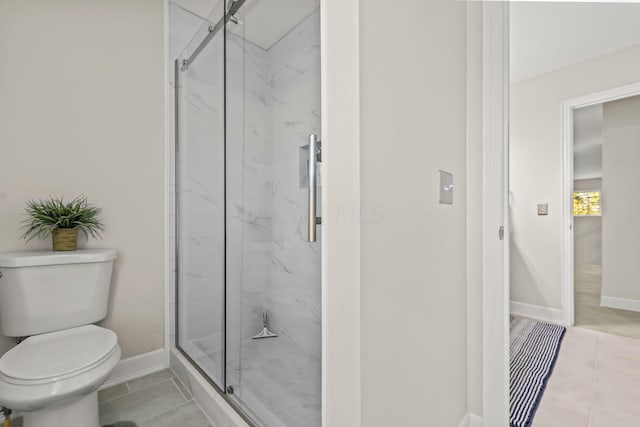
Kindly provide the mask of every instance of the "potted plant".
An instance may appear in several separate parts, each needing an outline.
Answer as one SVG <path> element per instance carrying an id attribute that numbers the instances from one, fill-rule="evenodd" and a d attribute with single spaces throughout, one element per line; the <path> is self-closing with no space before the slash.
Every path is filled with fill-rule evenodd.
<path id="1" fill-rule="evenodd" d="M 27 201 L 25 211 L 27 217 L 22 221 L 24 233 L 21 237 L 29 241 L 34 237 L 45 238 L 52 235 L 53 251 L 76 251 L 78 232 L 82 231 L 86 237 L 101 237 L 101 233 L 104 229 L 104 225 L 98 217 L 103 210 L 89 203 L 85 196 L 78 196 L 66 204 L 62 198 L 51 197 L 47 200 Z"/>

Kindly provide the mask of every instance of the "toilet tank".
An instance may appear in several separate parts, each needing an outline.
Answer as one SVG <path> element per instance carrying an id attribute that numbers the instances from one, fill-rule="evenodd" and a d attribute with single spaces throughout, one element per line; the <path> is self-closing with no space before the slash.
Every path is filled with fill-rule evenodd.
<path id="1" fill-rule="evenodd" d="M 114 258 L 117 252 L 110 249 L 88 249 L 69 252 L 24 252 L 0 253 L 0 316 L 3 334 L 7 336 L 30 336 L 94 323 L 106 317 Z"/>

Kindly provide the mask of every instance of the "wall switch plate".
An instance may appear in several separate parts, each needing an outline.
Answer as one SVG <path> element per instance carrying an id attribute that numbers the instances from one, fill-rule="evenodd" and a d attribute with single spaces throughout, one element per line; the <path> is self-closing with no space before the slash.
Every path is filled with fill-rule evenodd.
<path id="1" fill-rule="evenodd" d="M 445 171 L 439 170 L 439 204 L 453 204 L 453 174 Z"/>
<path id="2" fill-rule="evenodd" d="M 537 211 L 539 216 L 548 215 L 548 203 L 543 203 L 545 204 L 538 204 L 537 207 Z"/>

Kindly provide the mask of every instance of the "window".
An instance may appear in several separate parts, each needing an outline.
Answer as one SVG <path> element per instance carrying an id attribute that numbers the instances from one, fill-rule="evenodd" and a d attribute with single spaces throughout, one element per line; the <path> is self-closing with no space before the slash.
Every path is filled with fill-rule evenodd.
<path id="1" fill-rule="evenodd" d="M 574 216 L 601 216 L 601 193 L 598 189 L 593 191 L 575 191 L 573 194 L 573 208 Z"/>

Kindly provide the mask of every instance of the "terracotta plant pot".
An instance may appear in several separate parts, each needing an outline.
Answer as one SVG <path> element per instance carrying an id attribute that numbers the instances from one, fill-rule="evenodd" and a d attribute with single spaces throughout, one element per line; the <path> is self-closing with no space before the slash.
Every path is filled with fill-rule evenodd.
<path id="1" fill-rule="evenodd" d="M 53 251 L 73 251 L 77 249 L 78 230 L 77 228 L 67 229 L 59 228 L 52 231 Z"/>

